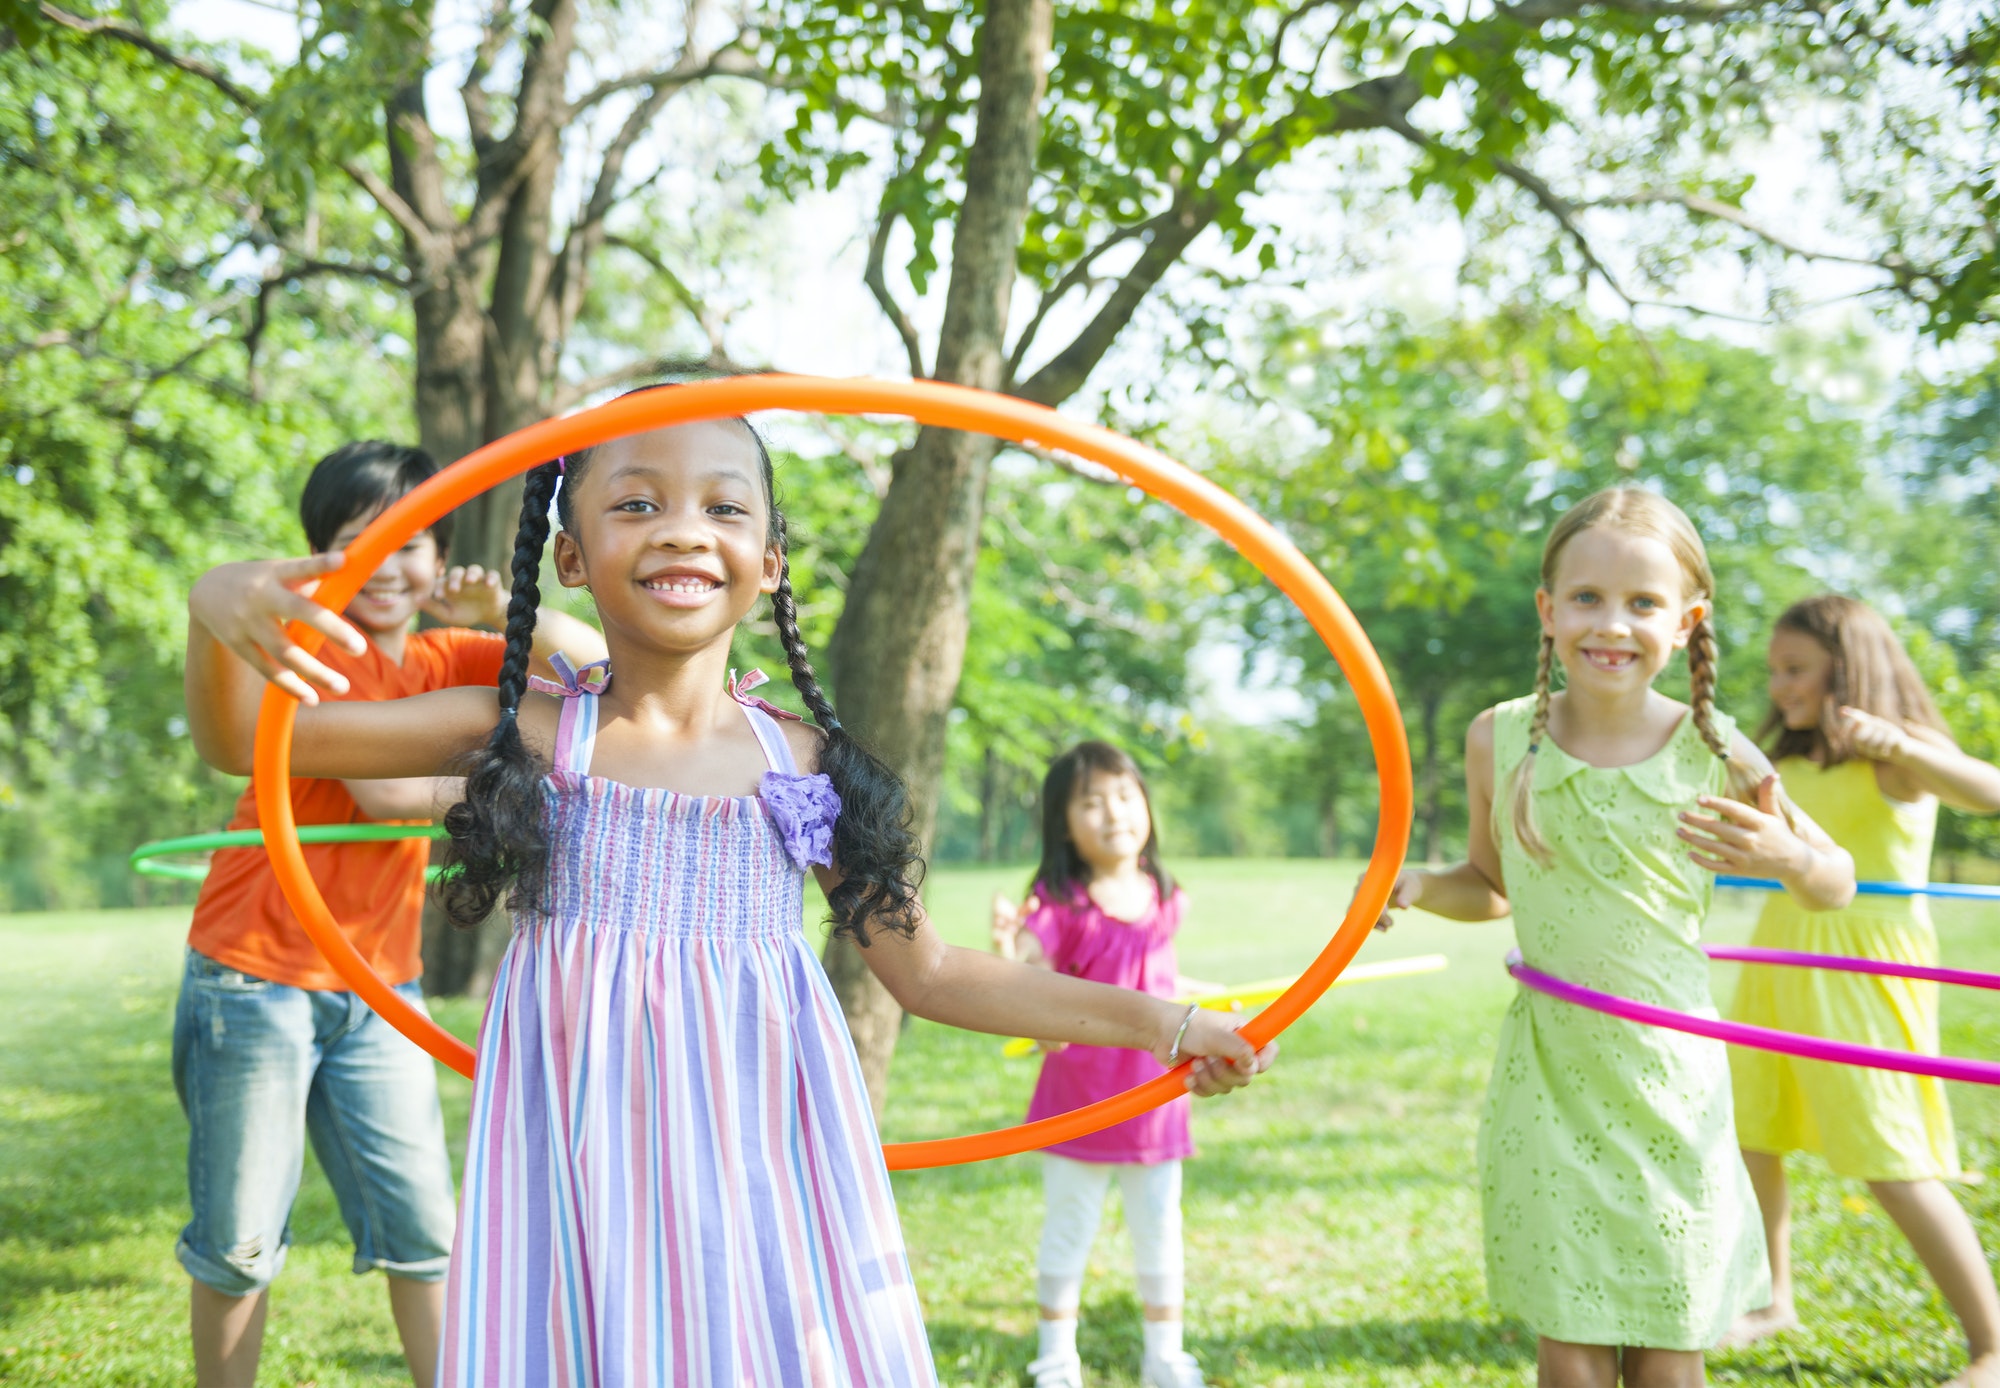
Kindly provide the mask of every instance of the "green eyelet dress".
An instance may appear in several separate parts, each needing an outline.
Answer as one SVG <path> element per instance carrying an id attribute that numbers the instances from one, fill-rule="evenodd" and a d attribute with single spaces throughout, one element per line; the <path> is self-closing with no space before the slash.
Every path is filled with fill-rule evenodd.
<path id="1" fill-rule="evenodd" d="M 1622 1021 L 1522 989 L 1506 1014 L 1478 1140 L 1489 1294 L 1498 1311 L 1519 1317 L 1540 1336 L 1578 1344 L 1697 1350 L 1713 1346 L 1739 1315 L 1770 1301 L 1767 1255 L 1757 1206 L 1736 1144 L 1726 1050 L 1719 1042 Z M 1525 853 L 1512 834 L 1504 793 L 1511 770 L 1526 756 L 1532 697 L 1495 707 L 1495 831 L 1520 950 L 1529 965 L 1579 985 L 1713 1018 L 1716 1014 L 1699 939 L 1714 885 L 1676 836 L 1676 813 L 1724 787 L 1724 769 L 1687 717 L 1655 756 L 1629 767 L 1594 768 L 1543 739 L 1532 770 L 1536 822 L 1555 859 L 1546 868 Z"/>

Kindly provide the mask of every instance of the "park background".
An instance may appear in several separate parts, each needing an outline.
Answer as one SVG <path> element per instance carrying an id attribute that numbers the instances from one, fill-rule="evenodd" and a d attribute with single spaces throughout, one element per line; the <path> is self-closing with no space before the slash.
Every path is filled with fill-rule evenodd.
<path id="1" fill-rule="evenodd" d="M 647 381 L 759 368 L 935 377 L 1008 390 L 1144 438 L 1239 493 L 1320 564 L 1364 622 L 1402 699 L 1419 786 L 1413 857 L 1450 858 L 1464 842 L 1459 739 L 1477 709 L 1530 687 L 1534 566 L 1552 517 L 1612 481 L 1660 487 L 1695 518 L 1716 564 L 1725 710 L 1760 721 L 1763 633 L 1786 601 L 1832 587 L 1890 613 L 1968 750 L 2000 757 L 2000 349 L 1996 349 L 2000 21 L 1993 6 L 1545 0 L 1514 4 L 838 0 L 769 6 L 245 0 L 70 6 L 0 1 L 0 913 L 0 1382 L 175 1382 L 179 1129 L 164 1058 L 186 889 L 125 868 L 136 842 L 219 827 L 241 785 L 198 764 L 178 692 L 187 585 L 213 562 L 297 551 L 296 493 L 316 457 L 356 436 L 420 440 L 447 460 L 525 423 Z M 1196 891 L 1187 967 L 1234 980 L 1296 969 L 1329 930 L 1374 832 L 1374 770 L 1349 690 L 1292 610 L 1212 536 L 1083 465 L 876 420 L 774 419 L 805 628 L 843 711 L 912 776 L 933 848 L 932 908 L 955 939 L 979 942 L 984 895 L 1025 882 L 1046 758 L 1084 734 L 1128 746 L 1153 778 L 1166 855 Z M 1532 1344 L 1483 1305 L 1470 1177 L 1473 1118 L 1500 1009 L 1505 930 L 1410 923 L 1370 954 L 1450 953 L 1445 976 L 1336 994 L 1291 1035 L 1282 1075 L 1198 1120 L 1207 1155 L 1191 1176 L 1191 1340 L 1219 1382 L 1524 1382 Z M 1720 1381 L 1915 1383 L 1953 1363 L 1945 1320 L 1881 1218 L 1832 1182 L 1806 1182 L 1807 1335 L 1716 1362 Z M 950 1382 L 1013 1383 L 1029 1342 L 1035 1169 L 1023 1160 L 898 1179 L 943 1371 Z M 896 1137 L 992 1125 L 1018 1112 L 1030 1075 L 978 1039 L 893 1024 L 839 954 L 830 958 Z M 373 1285 L 346 1278 L 324 1187 L 309 1185 L 266 1359 L 269 1382 L 389 1382 L 392 1340 Z M 1085 1355 L 1102 1382 L 1129 1382 L 1137 1313 L 1116 1273 L 1087 1292 Z M 430 941 L 442 1016 L 465 1033 L 498 931 Z M 1944 814 L 1937 875 L 2000 878 L 2000 824 Z M 458 558 L 490 561 L 512 546 L 505 495 L 463 517 Z M 1988 1168 L 2000 1126 L 1984 1095 L 1958 1092 L 1969 1167 Z M 1980 911 L 1943 913 L 1953 961 L 1995 963 Z M 2000 1054 L 1975 1000 L 1951 999 L 1947 1049 Z M 1755 903 L 1726 899 L 1716 930 L 1741 934 Z M 742 657 L 783 668 L 764 627 Z M 1990 1239 L 1994 1202 L 1967 1188 Z"/>

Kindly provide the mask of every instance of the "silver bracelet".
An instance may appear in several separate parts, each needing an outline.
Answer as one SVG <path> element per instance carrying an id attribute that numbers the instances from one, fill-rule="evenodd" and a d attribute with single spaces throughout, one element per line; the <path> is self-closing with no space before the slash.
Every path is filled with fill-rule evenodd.
<path id="1" fill-rule="evenodd" d="M 1200 1009 L 1199 1002 L 1190 1005 L 1178 1028 L 1166 1062 L 1170 1068 L 1179 1062 L 1181 1046 L 1193 1018 Z"/>

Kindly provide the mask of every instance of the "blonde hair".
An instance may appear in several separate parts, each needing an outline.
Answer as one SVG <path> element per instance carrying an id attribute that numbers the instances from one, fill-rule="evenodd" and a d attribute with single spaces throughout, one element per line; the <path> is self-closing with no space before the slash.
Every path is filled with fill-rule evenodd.
<path id="1" fill-rule="evenodd" d="M 1702 541 L 1684 512 L 1657 493 L 1635 487 L 1615 487 L 1599 491 L 1568 511 L 1556 522 L 1545 545 L 1540 568 L 1540 588 L 1552 592 L 1560 557 L 1569 542 L 1587 529 L 1604 528 L 1664 542 L 1679 563 L 1685 595 L 1701 599 L 1706 609 L 1690 635 L 1687 648 L 1690 683 L 1690 718 L 1706 746 L 1728 766 L 1728 795 L 1746 799 L 1761 778 L 1757 770 L 1735 755 L 1716 724 L 1717 645 L 1712 617 L 1714 580 Z M 1505 804 L 1513 834 L 1524 851 L 1546 867 L 1554 856 L 1536 823 L 1532 796 L 1535 762 L 1549 722 L 1554 640 L 1545 630 L 1541 636 L 1528 752 L 1512 771 L 1499 803 Z"/>
<path id="2" fill-rule="evenodd" d="M 1918 671 L 1888 622 L 1865 602 L 1825 593 L 1793 604 L 1776 620 L 1775 630 L 1796 632 L 1817 642 L 1831 657 L 1825 701 L 1817 727 L 1790 730 L 1774 704 L 1759 731 L 1760 742 L 1776 737 L 1769 745 L 1773 759 L 1800 755 L 1833 767 L 1856 756 L 1845 722 L 1836 716 L 1839 706 L 1851 706 L 1901 726 L 1915 724 L 1951 735 Z"/>

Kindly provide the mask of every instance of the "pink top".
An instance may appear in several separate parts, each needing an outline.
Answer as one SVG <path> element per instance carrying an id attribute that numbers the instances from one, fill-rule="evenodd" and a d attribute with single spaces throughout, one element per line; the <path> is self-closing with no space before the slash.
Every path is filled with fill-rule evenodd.
<path id="1" fill-rule="evenodd" d="M 1045 890 L 1037 887 L 1043 902 L 1023 923 L 1038 939 L 1052 968 L 1061 973 L 1170 998 L 1179 991 L 1175 939 L 1187 898 L 1177 889 L 1140 920 L 1129 922 L 1109 916 L 1080 888 L 1071 896 L 1051 903 Z M 1028 1122 L 1060 1114 L 1110 1096 L 1164 1073 L 1162 1067 L 1144 1050 L 1073 1045 L 1046 1057 L 1027 1114 Z M 1194 1155 L 1189 1124 L 1190 1099 L 1185 1095 L 1122 1123 L 1046 1149 L 1078 1161 L 1154 1164 Z"/>

